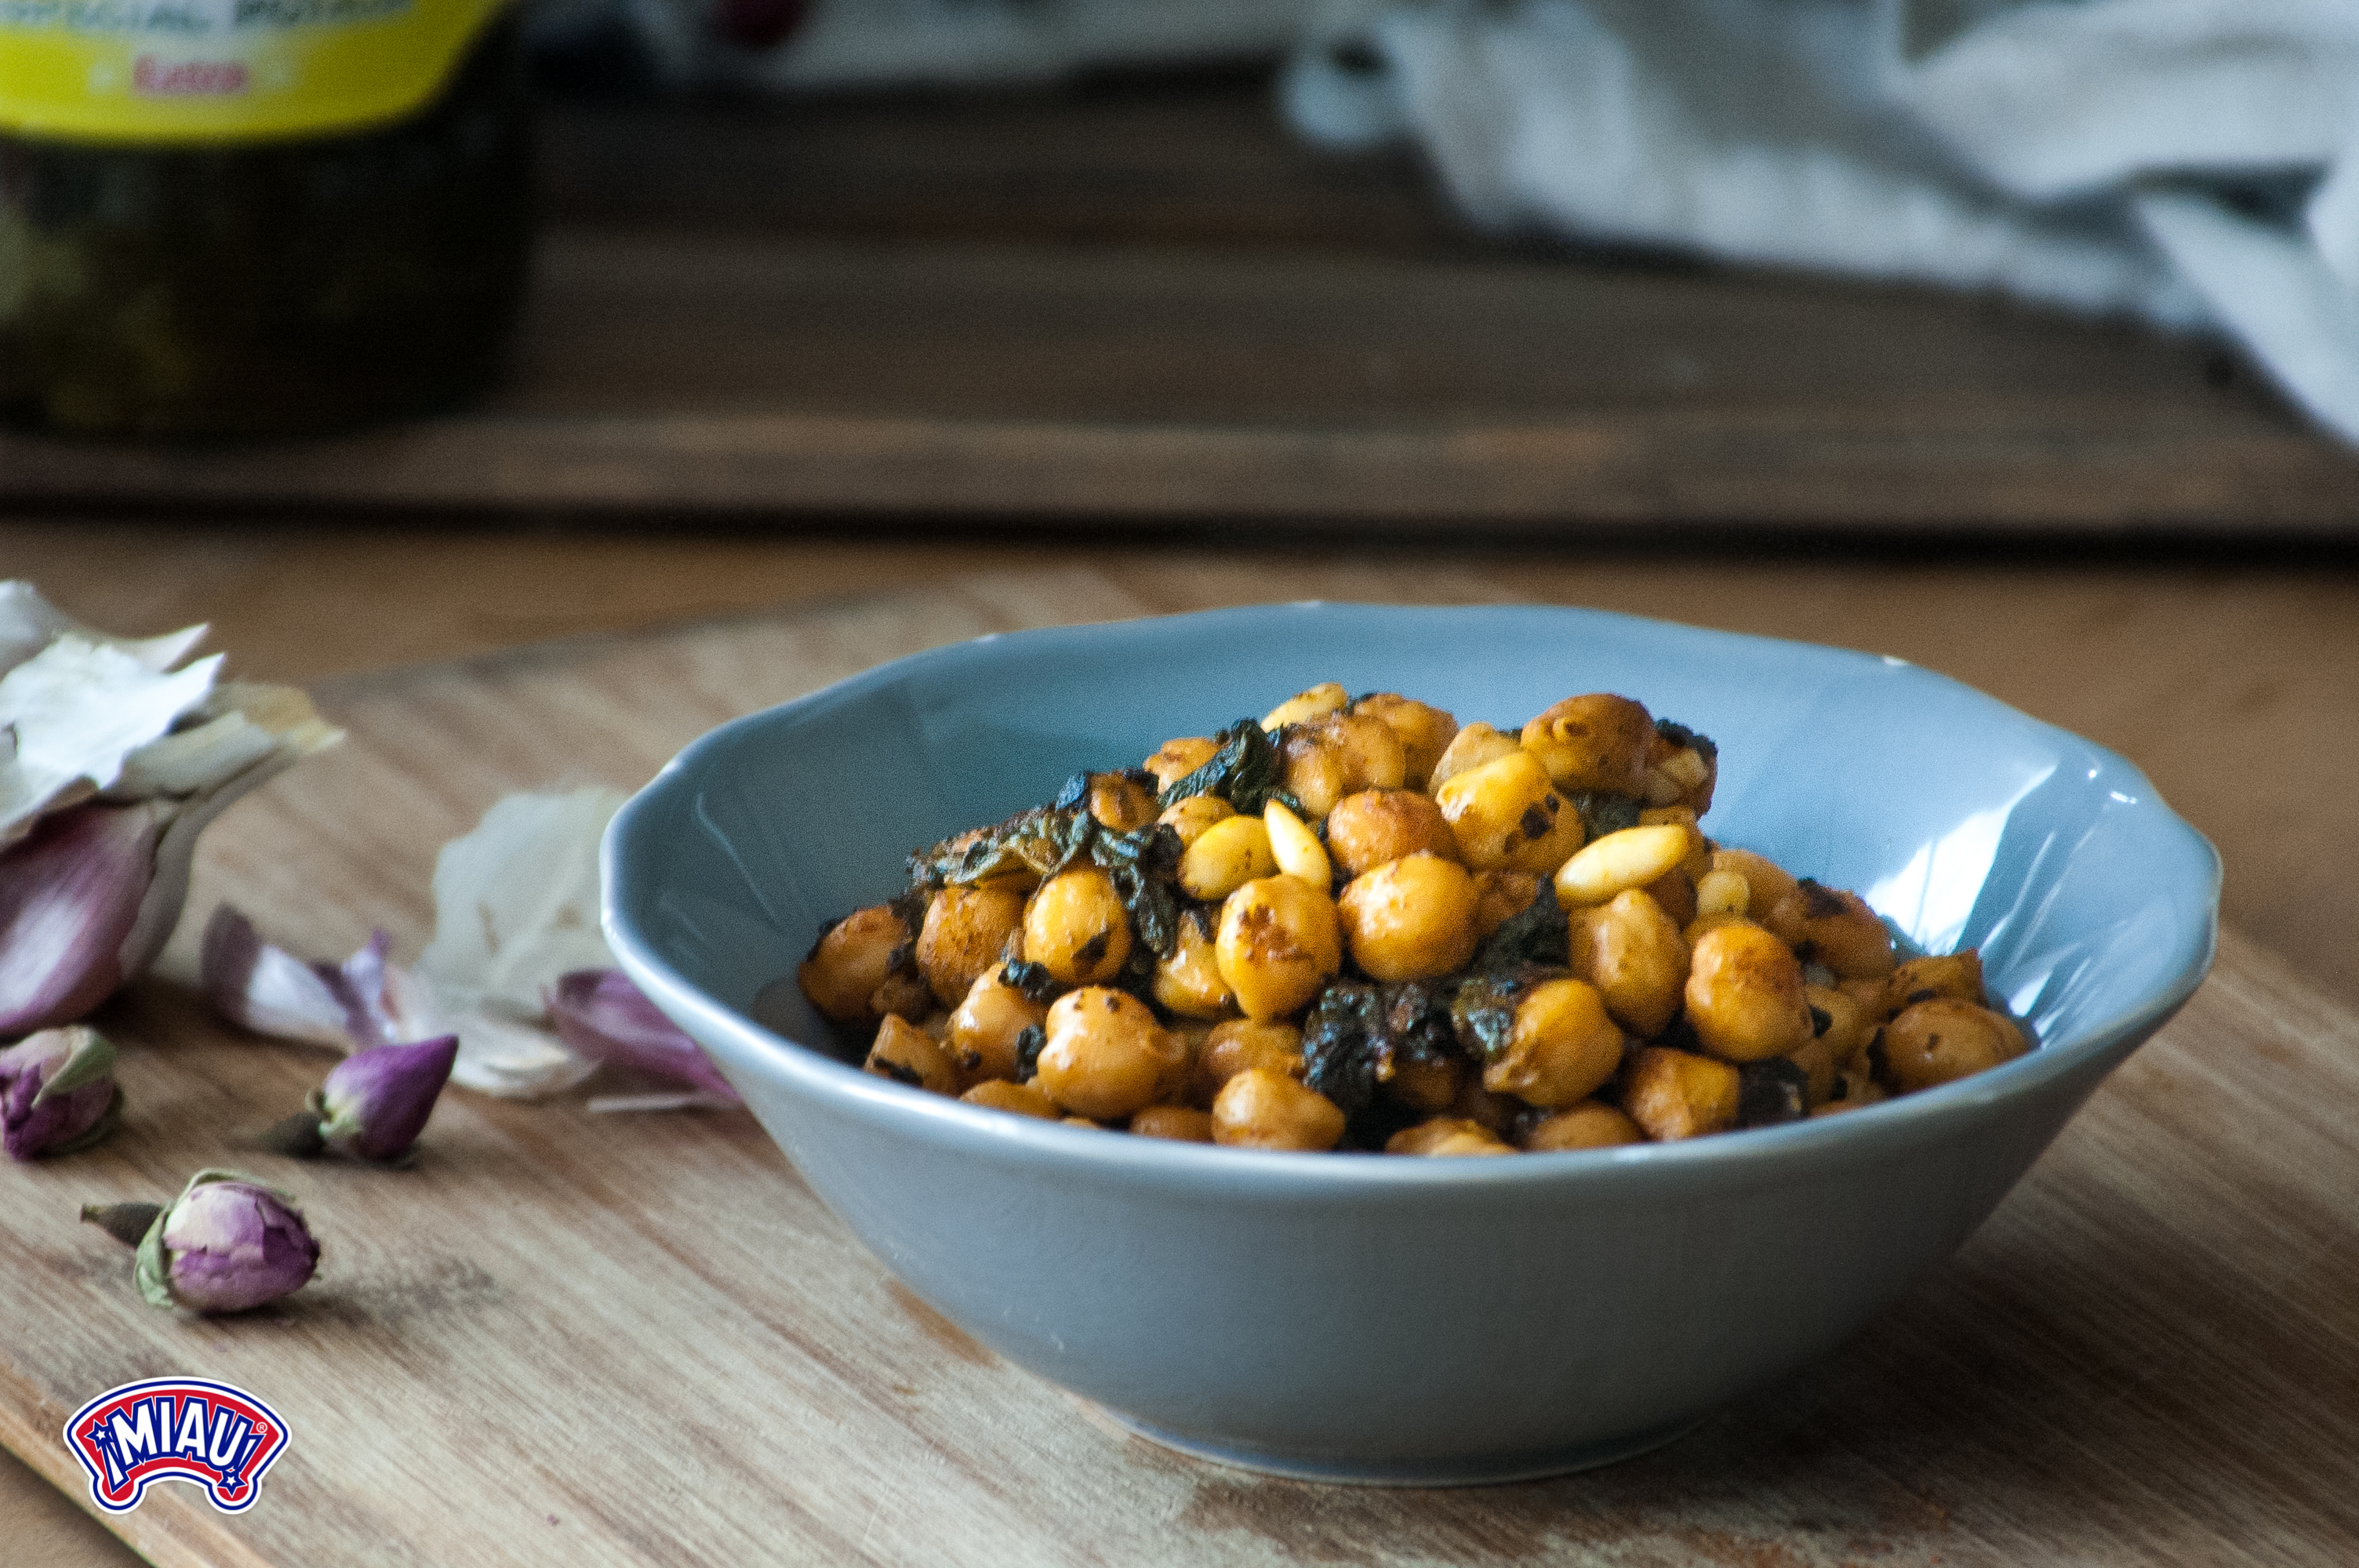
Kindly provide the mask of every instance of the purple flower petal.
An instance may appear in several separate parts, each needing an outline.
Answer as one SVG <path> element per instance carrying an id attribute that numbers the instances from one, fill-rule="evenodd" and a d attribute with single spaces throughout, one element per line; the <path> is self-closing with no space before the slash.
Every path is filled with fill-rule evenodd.
<path id="1" fill-rule="evenodd" d="M 0 1036 L 17 1035 L 80 1019 L 111 994 L 125 979 L 120 956 L 153 874 L 158 831 L 151 808 L 86 805 L 46 816 L 21 840 L 0 854 Z"/>
<path id="2" fill-rule="evenodd" d="M 454 1034 L 416 1044 L 378 1045 L 353 1054 L 332 1070 L 319 1090 L 316 1105 L 323 1119 L 320 1131 L 327 1147 L 350 1156 L 368 1160 L 389 1160 L 407 1151 L 420 1134 L 455 1062 L 460 1043 Z"/>
<path id="3" fill-rule="evenodd" d="M 610 969 L 576 970 L 560 977 L 547 997 L 549 1015 L 561 1038 L 575 1050 L 597 1061 L 632 1067 L 682 1082 L 734 1104 L 743 1102 L 696 1043 L 664 1016 L 621 971 Z"/>

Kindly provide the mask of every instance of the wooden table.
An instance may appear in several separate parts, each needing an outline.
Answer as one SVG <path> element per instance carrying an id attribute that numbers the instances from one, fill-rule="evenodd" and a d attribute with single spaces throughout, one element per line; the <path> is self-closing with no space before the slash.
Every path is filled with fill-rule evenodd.
<path id="1" fill-rule="evenodd" d="M 206 620 L 247 674 L 307 682 L 363 742 L 240 806 L 208 838 L 195 912 L 223 893 L 294 920 L 323 953 L 381 924 L 416 951 L 433 846 L 502 788 L 582 775 L 633 783 L 660 758 L 657 727 L 609 747 L 558 727 L 502 737 L 448 769 L 432 748 L 435 694 L 592 678 L 683 647 L 787 647 L 751 687 L 742 658 L 664 722 L 683 727 L 908 645 L 992 626 L 1298 598 L 1577 603 L 1888 652 L 1947 672 L 2127 753 L 2223 852 L 2230 939 L 2221 973 L 2183 1022 L 2116 1078 L 1962 1256 L 1832 1363 L 1741 1407 L 1665 1455 L 1586 1480 L 1449 1497 L 1322 1492 L 1199 1470 L 1107 1437 L 1009 1370 L 976 1363 L 812 1210 L 798 1222 L 940 1399 L 938 1439 L 1006 1443 L 996 1424 L 1103 1466 L 1119 1497 L 1211 1557 L 1260 1561 L 1592 1557 L 1615 1563 L 2347 1561 L 2359 1554 L 2359 1292 L 2351 1065 L 2359 1059 L 2359 571 L 2349 546 L 2359 469 L 2211 351 L 1966 302 L 1476 243 L 1457 236 L 1403 166 L 1329 164 L 1288 152 L 1260 115 L 1257 86 L 1212 82 L 995 106 L 936 103 L 742 115 L 571 111 L 551 142 L 557 225 L 518 381 L 482 414 L 305 452 L 161 454 L 0 440 L 0 576 L 31 576 L 87 620 L 131 632 Z M 260 1115 L 317 1071 L 318 1058 L 226 1041 L 160 979 L 120 1011 L 151 1089 Z M 0 1458 L 0 1533 L 10 1566 L 125 1562 L 125 1549 L 24 1467 Z M 790 1197 L 799 1188 L 751 1126 L 688 1119 L 614 1125 L 634 1171 L 719 1157 Z M 582 1113 L 462 1099 L 451 1136 L 562 1160 Z M 243 1561 L 201 1509 L 146 1509 L 142 1546 L 160 1562 Z M 483 1560 L 635 1560 L 626 1531 L 482 1539 Z M 401 811 L 354 829 L 321 809 L 364 763 L 404 783 Z M 1051 1477 L 1040 1517 L 1089 1546 L 1087 1506 Z M 21 1407 L 0 1424 L 51 1476 L 58 1457 Z M 306 1538 L 317 1563 L 358 1557 L 332 1535 Z"/>

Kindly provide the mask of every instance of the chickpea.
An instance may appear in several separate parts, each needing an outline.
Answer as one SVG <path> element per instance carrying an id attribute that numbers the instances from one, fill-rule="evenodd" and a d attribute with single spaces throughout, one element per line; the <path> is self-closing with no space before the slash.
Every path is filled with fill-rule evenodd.
<path id="1" fill-rule="evenodd" d="M 1202 737 L 1185 737 L 1169 741 L 1143 762 L 1144 769 L 1157 778 L 1161 788 L 1166 790 L 1210 761 L 1218 753 L 1219 746 L 1212 739 Z"/>
<path id="2" fill-rule="evenodd" d="M 1535 1152 L 1612 1147 L 1646 1141 L 1646 1131 L 1624 1111 L 1596 1099 L 1588 1099 L 1537 1120 L 1527 1132 L 1521 1145 L 1526 1151 Z"/>
<path id="3" fill-rule="evenodd" d="M 1709 809 L 1716 784 L 1716 755 L 1693 745 L 1684 745 L 1658 730 L 1651 742 L 1647 762 L 1645 797 L 1654 806 L 1684 806 L 1699 815 Z"/>
<path id="4" fill-rule="evenodd" d="M 1652 1140 L 1673 1141 L 1720 1132 L 1734 1126 L 1737 1112 L 1739 1083 L 1736 1068 L 1722 1061 L 1669 1048 L 1649 1047 L 1636 1053 L 1625 1078 L 1623 1096 L 1624 1110 Z"/>
<path id="5" fill-rule="evenodd" d="M 1344 709 L 1349 703 L 1348 692 L 1337 682 L 1325 682 L 1310 687 L 1277 706 L 1262 719 L 1260 728 L 1275 731 L 1287 726 L 1307 724 Z"/>
<path id="6" fill-rule="evenodd" d="M 1456 736 L 1459 728 L 1454 716 L 1445 710 L 1391 693 L 1378 693 L 1359 699 L 1350 709 L 1354 714 L 1380 719 L 1393 730 L 1403 749 L 1406 764 L 1403 785 L 1415 790 L 1426 789 L 1434 767 Z"/>
<path id="7" fill-rule="evenodd" d="M 1017 1042 L 1023 1029 L 1045 1025 L 1048 1008 L 1003 980 L 1001 968 L 995 967 L 978 978 L 950 1018 L 946 1043 L 970 1080 L 1014 1080 L 1017 1076 Z"/>
<path id="8" fill-rule="evenodd" d="M 1283 1074 L 1255 1067 L 1239 1074 L 1223 1085 L 1212 1108 L 1213 1141 L 1220 1145 L 1278 1151 L 1321 1152 L 1333 1149 L 1345 1129 L 1346 1116 L 1332 1100 Z"/>
<path id="9" fill-rule="evenodd" d="M 1327 847 L 1336 864 L 1349 876 L 1357 876 L 1382 864 L 1424 850 L 1454 861 L 1462 859 L 1457 840 L 1432 797 L 1413 790 L 1375 790 L 1355 793 L 1339 801 L 1327 817 Z"/>
<path id="10" fill-rule="evenodd" d="M 1061 1113 L 1051 1099 L 1034 1085 L 1016 1083 L 999 1079 L 987 1079 L 975 1085 L 960 1097 L 963 1103 L 1048 1120 L 1060 1120 Z"/>
<path id="11" fill-rule="evenodd" d="M 1484 1156 L 1515 1153 L 1515 1150 L 1481 1124 L 1467 1119 L 1436 1118 L 1392 1134 L 1385 1145 L 1386 1154 L 1435 1157 Z"/>
<path id="12" fill-rule="evenodd" d="M 1092 773 L 1087 803 L 1090 814 L 1103 826 L 1116 832 L 1133 832 L 1155 821 L 1159 811 L 1154 795 L 1136 780 L 1118 773 Z"/>
<path id="13" fill-rule="evenodd" d="M 1551 787 L 1545 768 L 1527 752 L 1516 752 L 1452 776 L 1438 788 L 1436 800 L 1471 870 L 1510 869 L 1545 874 L 1552 872 L 1581 847 L 1584 831 L 1578 813 Z"/>
<path id="14" fill-rule="evenodd" d="M 1762 918 L 1762 924 L 1795 949 L 1799 956 L 1823 965 L 1841 978 L 1865 979 L 1891 974 L 1897 964 L 1889 935 L 1871 908 L 1855 894 L 1804 879 Z"/>
<path id="15" fill-rule="evenodd" d="M 1233 806 L 1218 795 L 1207 794 L 1190 796 L 1178 802 L 1161 813 L 1158 819 L 1161 824 L 1173 827 L 1184 847 L 1190 847 L 1213 825 L 1236 815 Z"/>
<path id="16" fill-rule="evenodd" d="M 1482 872 L 1476 879 L 1479 901 L 1475 919 L 1478 939 L 1486 939 L 1507 921 L 1525 911 L 1541 894 L 1542 883 L 1539 878 L 1528 872 L 1500 869 Z"/>
<path id="17" fill-rule="evenodd" d="M 1527 1114 L 1526 1103 L 1510 1095 L 1495 1092 L 1485 1087 L 1481 1074 L 1469 1071 L 1463 1075 L 1458 1095 L 1445 1108 L 1451 1114 L 1474 1122 L 1503 1137 Z"/>
<path id="18" fill-rule="evenodd" d="M 1249 881 L 1271 876 L 1277 869 L 1266 822 L 1258 817 L 1234 815 L 1212 824 L 1184 851 L 1178 869 L 1179 883 L 1190 898 L 1216 903 Z"/>
<path id="19" fill-rule="evenodd" d="M 1682 927 L 1693 921 L 1698 912 L 1695 885 L 1684 868 L 1676 868 L 1643 889 L 1677 925 Z"/>
<path id="20" fill-rule="evenodd" d="M 1818 1039 L 1824 1043 L 1837 1070 L 1846 1066 L 1860 1055 L 1874 1030 L 1875 1020 L 1853 994 L 1840 987 L 1805 986 L 1805 1003 L 1811 1009 L 1813 1027 Z"/>
<path id="21" fill-rule="evenodd" d="M 1951 997 L 1938 996 L 1908 1006 L 1885 1026 L 1881 1033 L 1882 1075 L 1897 1092 L 1908 1093 L 1942 1085 L 1978 1073 L 2023 1054 L 2029 1048 L 2023 1035 L 2010 1020 L 1992 1010 Z"/>
<path id="22" fill-rule="evenodd" d="M 1132 1134 L 1171 1141 L 1213 1143 L 1213 1121 L 1210 1111 L 1188 1107 L 1161 1105 L 1149 1107 L 1136 1113 L 1131 1119 L 1128 1130 Z"/>
<path id="23" fill-rule="evenodd" d="M 1659 1034 L 1679 1013 L 1690 969 L 1690 951 L 1679 925 L 1647 892 L 1632 888 L 1598 909 L 1584 912 L 1571 934 L 1570 957 L 1574 975 L 1597 988 L 1612 1018 L 1633 1033 L 1649 1037 Z"/>
<path id="24" fill-rule="evenodd" d="M 1738 921 L 1712 929 L 1696 941 L 1684 994 L 1688 1019 L 1707 1052 L 1733 1061 L 1745 1062 L 1790 1054 L 1814 1037 L 1799 962 L 1777 936 L 1749 922 Z"/>
<path id="25" fill-rule="evenodd" d="M 1006 887 L 943 888 L 929 902 L 916 947 L 916 960 L 935 998 L 945 1006 L 957 1006 L 984 972 L 999 966 L 1023 922 L 1025 896 Z"/>
<path id="26" fill-rule="evenodd" d="M 897 1016 L 886 1015 L 881 1022 L 864 1065 L 868 1072 L 942 1095 L 956 1095 L 960 1088 L 960 1074 L 949 1053 L 929 1033 Z"/>
<path id="27" fill-rule="evenodd" d="M 1697 916 L 1727 914 L 1744 917 L 1748 911 L 1752 888 L 1745 877 L 1734 871 L 1713 870 L 1697 881 L 1696 888 Z"/>
<path id="28" fill-rule="evenodd" d="M 1077 866 L 1047 881 L 1034 894 L 1025 914 L 1021 954 L 1027 961 L 1042 965 L 1060 984 L 1093 986 L 1119 974 L 1130 957 L 1134 938 L 1126 912 L 1109 875 L 1093 866 Z"/>
<path id="29" fill-rule="evenodd" d="M 1635 827 L 1607 834 L 1580 849 L 1555 873 L 1554 883 L 1558 898 L 1568 909 L 1603 903 L 1626 889 L 1644 887 L 1680 869 L 1688 854 L 1694 829 L 1676 823 Z"/>
<path id="30" fill-rule="evenodd" d="M 1324 817 L 1344 795 L 1369 789 L 1397 789 L 1406 776 L 1406 755 L 1392 729 L 1379 719 L 1337 713 L 1307 724 L 1290 725 L 1281 735 L 1279 748 L 1284 760 L 1286 789 L 1303 805 L 1310 817 Z"/>
<path id="31" fill-rule="evenodd" d="M 1714 850 L 1712 858 L 1713 872 L 1727 872 L 1743 878 L 1747 885 L 1747 899 L 1745 911 L 1756 920 L 1774 908 L 1797 886 L 1796 879 L 1765 857 L 1750 851 L 1723 847 Z"/>
<path id="32" fill-rule="evenodd" d="M 1354 963 L 1372 979 L 1386 982 L 1437 979 L 1464 968 L 1473 957 L 1478 938 L 1474 920 L 1480 895 L 1464 867 L 1424 850 L 1375 868 L 1353 880 L 1342 892 L 1337 905 Z"/>
<path id="33" fill-rule="evenodd" d="M 1240 1019 L 1216 1024 L 1206 1037 L 1196 1057 L 1193 1098 L 1208 1107 L 1223 1086 L 1239 1073 L 1256 1068 L 1300 1078 L 1304 1070 L 1299 1030 L 1282 1022 L 1261 1022 Z"/>
<path id="34" fill-rule="evenodd" d="M 1435 764 L 1425 787 L 1437 794 L 1443 784 L 1457 775 L 1521 750 L 1517 740 L 1488 724 L 1479 722 L 1461 729 Z"/>
<path id="35" fill-rule="evenodd" d="M 1409 1060 L 1395 1062 L 1390 1077 L 1382 1081 L 1383 1089 L 1389 1099 L 1415 1109 L 1437 1112 L 1445 1110 L 1456 1102 L 1467 1076 L 1465 1064 L 1455 1057 L 1437 1060 Z"/>
<path id="36" fill-rule="evenodd" d="M 879 1015 L 870 1000 L 889 977 L 911 936 L 905 923 L 886 904 L 859 909 L 827 929 L 798 970 L 798 979 L 805 994 L 832 1021 L 847 1023 L 873 1022 Z"/>
<path id="37" fill-rule="evenodd" d="M 1197 907 L 1184 910 L 1179 922 L 1178 939 L 1172 954 L 1157 961 L 1152 989 L 1156 1002 L 1182 1018 L 1219 1019 L 1234 1011 L 1233 996 L 1219 972 L 1209 911 Z"/>
<path id="38" fill-rule="evenodd" d="M 1628 698 L 1608 694 L 1593 694 L 1562 699 L 1526 724 L 1520 738 L 1522 746 L 1542 762 L 1551 781 L 1560 788 L 1573 792 L 1601 792 L 1627 796 L 1645 796 L 1647 759 L 1657 734 L 1653 719 L 1643 706 Z"/>
<path id="39" fill-rule="evenodd" d="M 1158 1101 L 1183 1080 L 1188 1065 L 1185 1044 L 1158 1024 L 1151 1011 L 1134 996 L 1093 985 L 1060 997 L 1049 1010 L 1045 1044 L 1039 1054 L 1036 1085 L 1066 1111 L 1095 1120 L 1117 1120 Z"/>
<path id="40" fill-rule="evenodd" d="M 1938 996 L 1980 1005 L 1985 993 L 1979 950 L 1970 948 L 1955 954 L 1914 959 L 1897 966 L 1884 982 L 1879 1018 L 1886 1021 L 1907 1007 Z"/>
<path id="41" fill-rule="evenodd" d="M 1326 892 L 1291 877 L 1271 876 L 1246 882 L 1224 901 L 1215 945 L 1216 962 L 1239 1007 L 1249 1019 L 1268 1020 L 1290 1014 L 1309 1003 L 1327 980 L 1340 971 L 1342 959 L 1341 931 L 1335 905 Z"/>
<path id="42" fill-rule="evenodd" d="M 1516 1007 L 1506 1051 L 1483 1071 L 1484 1087 L 1495 1093 L 1511 1094 L 1534 1106 L 1550 1109 L 1577 1103 L 1611 1080 L 1620 1065 L 1625 1041 L 1596 989 L 1583 980 L 1566 979 L 1542 982 L 1523 998 Z"/>

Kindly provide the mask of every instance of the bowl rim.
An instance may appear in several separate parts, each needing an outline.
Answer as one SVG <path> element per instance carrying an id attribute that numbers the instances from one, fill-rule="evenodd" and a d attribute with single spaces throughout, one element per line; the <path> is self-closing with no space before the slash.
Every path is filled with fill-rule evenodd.
<path id="1" fill-rule="evenodd" d="M 1842 1146 L 1865 1154 L 1915 1143 L 1940 1125 L 2036 1091 L 2149 1035 L 2182 1006 L 2205 978 L 2217 947 L 2221 863 L 2212 845 L 2167 805 L 2141 771 L 2123 756 L 1948 676 L 1892 656 L 1571 606 L 1521 603 L 1440 606 L 1301 600 L 989 633 L 892 659 L 801 696 L 723 722 L 688 744 L 616 812 L 601 841 L 602 928 L 621 968 L 659 1008 L 713 1054 L 859 1119 L 984 1155 L 1048 1158 L 1103 1172 L 1265 1191 L 1275 1176 L 1300 1191 L 1516 1187 L 1531 1182 L 1697 1169 L 1751 1173 Z M 1126 630 L 1335 611 L 1447 617 L 1537 611 L 1571 616 L 1613 629 L 1689 633 L 1814 658 L 1872 660 L 1899 676 L 1965 695 L 2053 743 L 2076 747 L 2135 792 L 2125 804 L 2149 812 L 2200 860 L 2204 904 L 2191 940 L 2181 938 L 2165 986 L 2062 1042 L 2043 1042 L 2025 1055 L 1973 1076 L 1846 1113 L 1694 1140 L 1527 1153 L 1515 1160 L 1421 1160 L 1237 1149 L 1121 1135 L 976 1107 L 885 1078 L 772 1030 L 712 996 L 663 957 L 632 915 L 652 877 L 636 848 L 680 790 L 752 732 L 835 706 L 1001 642 L 1085 641 Z"/>

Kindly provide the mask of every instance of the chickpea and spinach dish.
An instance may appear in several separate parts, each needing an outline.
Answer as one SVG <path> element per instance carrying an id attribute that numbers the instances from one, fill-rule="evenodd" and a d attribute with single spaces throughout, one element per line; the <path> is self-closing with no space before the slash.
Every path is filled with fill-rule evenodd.
<path id="1" fill-rule="evenodd" d="M 1718 771 L 1713 742 L 1620 695 L 1573 696 L 1507 731 L 1388 692 L 1356 698 L 1328 683 L 1212 736 L 1170 740 L 1136 769 L 1076 774 L 1049 803 L 913 853 L 906 892 L 830 925 L 798 972 L 801 988 L 872 1072 L 978 1106 L 1147 1136 L 1274 1150 L 1478 1156 L 1675 1140 L 1845 1111 L 1987 1069 L 2028 1048 L 2017 1025 L 1986 1003 L 1977 952 L 1903 960 L 1865 902 L 1702 833 Z"/>

